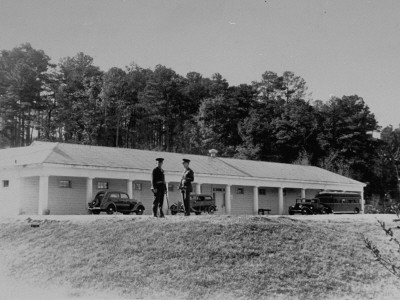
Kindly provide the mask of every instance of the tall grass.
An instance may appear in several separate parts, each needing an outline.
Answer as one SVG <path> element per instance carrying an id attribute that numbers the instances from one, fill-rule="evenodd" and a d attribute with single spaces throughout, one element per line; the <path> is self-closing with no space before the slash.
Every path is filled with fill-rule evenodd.
<path id="1" fill-rule="evenodd" d="M 355 233 L 362 231 L 375 232 L 364 224 L 357 227 L 350 223 L 313 222 L 287 218 L 207 216 L 185 218 L 178 216 L 162 219 L 139 217 L 121 217 L 117 216 L 83 223 L 43 220 L 38 228 L 30 227 L 28 220 L 3 224 L 0 230 L 1 250 L 8 258 L 10 269 L 13 275 L 46 283 L 68 285 L 75 289 L 93 289 L 99 291 L 113 291 L 129 298 L 214 299 L 220 298 L 231 299 L 325 299 L 330 298 L 375 299 L 382 295 L 382 284 L 395 284 L 390 275 L 379 269 L 379 265 L 371 259 L 361 237 Z"/>

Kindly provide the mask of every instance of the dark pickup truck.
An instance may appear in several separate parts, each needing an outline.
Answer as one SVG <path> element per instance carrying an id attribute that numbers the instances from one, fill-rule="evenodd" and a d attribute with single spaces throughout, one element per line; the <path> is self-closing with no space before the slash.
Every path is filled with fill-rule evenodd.
<path id="1" fill-rule="evenodd" d="M 88 203 L 88 210 L 94 214 L 98 214 L 103 211 L 108 214 L 112 214 L 115 212 L 120 212 L 124 214 L 136 213 L 138 215 L 142 215 L 145 209 L 142 203 L 134 199 L 130 199 L 128 194 L 123 192 L 115 191 L 99 191 L 92 202 Z"/>
<path id="2" fill-rule="evenodd" d="M 215 201 L 212 196 L 204 194 L 191 194 L 190 197 L 190 204 L 191 212 L 193 212 L 197 215 L 204 213 L 213 214 L 217 209 L 216 204 L 215 206 Z M 184 207 L 182 201 L 178 201 L 180 202 L 174 203 L 170 206 L 171 214 L 174 215 L 180 212 L 184 213 Z"/>
<path id="3" fill-rule="evenodd" d="M 294 215 L 295 213 L 306 214 L 329 214 L 333 213 L 332 209 L 328 206 L 322 203 L 320 203 L 320 200 L 315 198 L 311 199 L 299 198 L 300 199 L 296 199 L 296 201 L 295 205 L 289 206 L 289 207 L 288 211 L 290 215 Z"/>

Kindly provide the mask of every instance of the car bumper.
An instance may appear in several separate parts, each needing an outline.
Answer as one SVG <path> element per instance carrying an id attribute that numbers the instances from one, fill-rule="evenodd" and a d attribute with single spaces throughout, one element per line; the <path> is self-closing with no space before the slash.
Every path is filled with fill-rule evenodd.
<path id="1" fill-rule="evenodd" d="M 99 211 L 102 209 L 99 207 L 88 207 L 88 210 L 95 211 Z"/>

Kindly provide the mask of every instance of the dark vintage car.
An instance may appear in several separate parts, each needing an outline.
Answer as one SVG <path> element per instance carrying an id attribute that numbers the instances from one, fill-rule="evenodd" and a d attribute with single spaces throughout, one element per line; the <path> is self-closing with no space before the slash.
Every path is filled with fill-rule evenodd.
<path id="1" fill-rule="evenodd" d="M 198 215 L 202 213 L 206 213 L 213 214 L 217 209 L 217 208 L 215 204 L 215 200 L 212 196 L 205 194 L 191 194 L 190 198 L 190 202 L 191 212 L 196 213 L 194 214 Z M 184 213 L 184 207 L 182 201 L 180 201 L 176 203 L 173 203 L 170 207 L 171 214 L 174 215 L 180 212 Z"/>
<path id="2" fill-rule="evenodd" d="M 301 199 L 296 199 L 296 203 L 295 205 L 289 206 L 289 215 L 293 215 L 297 213 L 304 214 L 328 214 L 333 213 L 332 209 L 328 206 L 324 204 L 320 203 L 319 199 L 311 199 L 299 198 Z"/>
<path id="3" fill-rule="evenodd" d="M 124 214 L 136 213 L 138 215 L 142 215 L 145 209 L 142 203 L 134 199 L 130 199 L 128 194 L 123 192 L 115 191 L 99 191 L 92 202 L 88 203 L 88 210 L 94 214 L 98 214 L 103 211 L 108 214 L 112 214 L 115 212 L 120 212 Z"/>

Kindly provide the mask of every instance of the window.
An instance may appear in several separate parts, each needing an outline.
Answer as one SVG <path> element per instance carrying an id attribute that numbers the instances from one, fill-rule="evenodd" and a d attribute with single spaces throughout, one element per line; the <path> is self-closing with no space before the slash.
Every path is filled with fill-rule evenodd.
<path id="1" fill-rule="evenodd" d="M 108 182 L 99 182 L 101 181 L 97 182 L 97 189 L 108 189 L 109 187 L 109 186 Z"/>
<path id="2" fill-rule="evenodd" d="M 173 192 L 174 191 L 174 187 L 173 184 L 168 184 L 168 190 L 169 192 Z"/>
<path id="3" fill-rule="evenodd" d="M 129 199 L 129 196 L 127 194 L 123 193 L 120 194 L 121 199 Z"/>
<path id="4" fill-rule="evenodd" d="M 134 190 L 138 190 L 141 191 L 142 189 L 142 184 L 140 183 L 136 183 L 133 185 L 134 189 Z"/>
<path id="5" fill-rule="evenodd" d="M 110 193 L 109 196 L 110 199 L 118 199 L 119 197 L 119 193 Z"/>
<path id="6" fill-rule="evenodd" d="M 9 187 L 9 180 L 3 180 L 3 187 L 5 188 Z"/>
<path id="7" fill-rule="evenodd" d="M 237 188 L 237 194 L 244 194 L 244 188 Z"/>
<path id="8" fill-rule="evenodd" d="M 213 188 L 213 191 L 216 192 L 225 192 L 225 188 Z"/>
<path id="9" fill-rule="evenodd" d="M 59 188 L 71 188 L 71 181 L 67 180 L 60 180 L 59 183 Z"/>
<path id="10" fill-rule="evenodd" d="M 259 195 L 266 195 L 266 190 L 264 189 L 259 189 Z"/>

